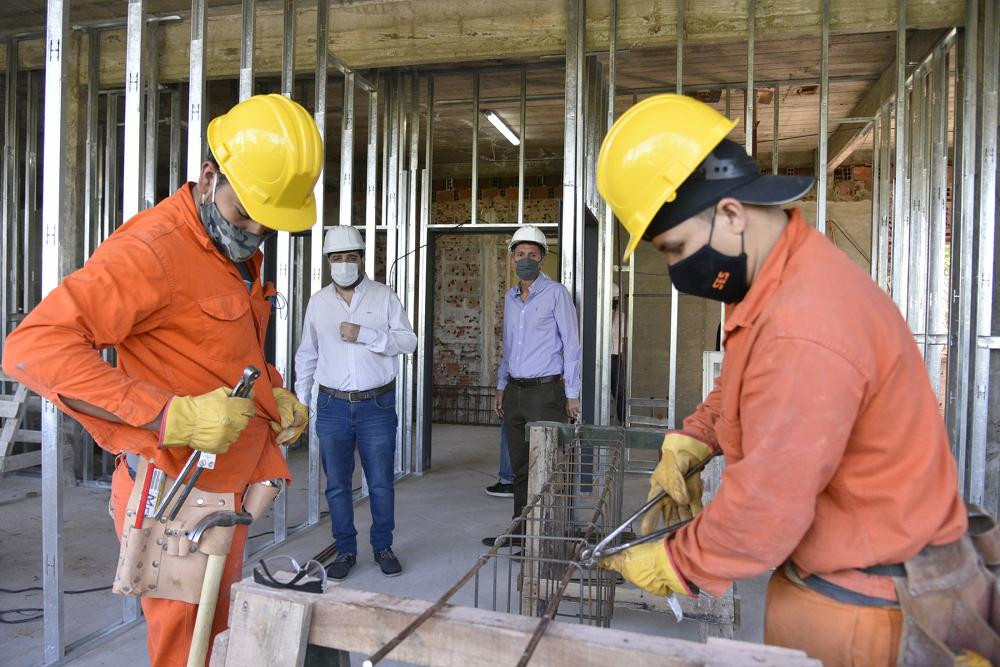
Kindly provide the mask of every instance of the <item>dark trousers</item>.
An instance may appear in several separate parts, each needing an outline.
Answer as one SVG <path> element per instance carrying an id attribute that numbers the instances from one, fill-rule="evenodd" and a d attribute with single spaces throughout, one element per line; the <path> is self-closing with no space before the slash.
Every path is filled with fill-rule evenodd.
<path id="1" fill-rule="evenodd" d="M 513 470 L 514 502 L 514 517 L 519 516 L 527 502 L 528 485 L 529 445 L 525 427 L 528 422 L 549 421 L 562 422 L 566 420 L 566 401 L 564 385 L 562 381 L 540 385 L 524 387 L 509 383 L 504 392 L 503 400 L 504 422 L 507 434 L 511 466 Z"/>
<path id="2" fill-rule="evenodd" d="M 625 361 L 620 355 L 611 354 L 611 391 L 615 401 L 615 414 L 619 424 L 624 425 L 625 421 L 625 408 L 626 392 L 625 388 L 626 384 L 625 379 L 626 374 L 624 365 Z"/>

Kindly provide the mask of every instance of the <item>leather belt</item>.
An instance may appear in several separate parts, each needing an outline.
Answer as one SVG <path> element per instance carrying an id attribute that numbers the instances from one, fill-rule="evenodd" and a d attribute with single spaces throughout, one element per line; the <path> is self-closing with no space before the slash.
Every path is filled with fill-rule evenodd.
<path id="1" fill-rule="evenodd" d="M 319 384 L 319 390 L 335 398 L 355 403 L 373 399 L 395 390 L 395 379 L 389 383 L 381 387 L 359 391 L 339 391 Z"/>
<path id="2" fill-rule="evenodd" d="M 553 375 L 531 378 L 519 378 L 509 377 L 509 383 L 522 387 L 537 386 L 556 382 L 562 379 L 561 375 L 555 374 L 557 375 Z"/>

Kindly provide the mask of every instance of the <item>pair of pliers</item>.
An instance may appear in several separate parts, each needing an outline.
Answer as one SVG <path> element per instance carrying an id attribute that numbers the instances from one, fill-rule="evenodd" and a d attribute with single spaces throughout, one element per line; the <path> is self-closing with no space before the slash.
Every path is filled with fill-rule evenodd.
<path id="1" fill-rule="evenodd" d="M 673 524 L 644 536 L 640 536 L 626 543 L 614 546 L 608 546 L 636 521 L 658 504 L 668 495 L 666 491 L 662 491 L 639 509 L 619 526 L 609 533 L 594 547 L 586 548 L 581 552 L 580 561 L 584 567 L 594 567 L 601 558 L 619 553 L 634 546 L 655 541 L 673 532 L 690 523 L 693 519 L 687 519 Z M 685 473 L 684 478 L 686 480 L 701 472 L 717 454 L 713 453 L 699 462 Z"/>

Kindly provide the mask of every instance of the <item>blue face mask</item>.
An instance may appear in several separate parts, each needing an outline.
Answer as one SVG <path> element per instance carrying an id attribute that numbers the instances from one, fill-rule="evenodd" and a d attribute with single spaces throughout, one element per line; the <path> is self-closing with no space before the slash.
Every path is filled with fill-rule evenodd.
<path id="1" fill-rule="evenodd" d="M 232 261 L 238 263 L 244 262 L 251 258 L 265 239 L 264 235 L 255 234 L 239 228 L 230 223 L 219 210 L 215 202 L 215 198 L 218 175 L 213 177 L 211 201 L 207 201 L 203 195 L 199 208 L 201 218 L 206 231 L 219 250 Z"/>

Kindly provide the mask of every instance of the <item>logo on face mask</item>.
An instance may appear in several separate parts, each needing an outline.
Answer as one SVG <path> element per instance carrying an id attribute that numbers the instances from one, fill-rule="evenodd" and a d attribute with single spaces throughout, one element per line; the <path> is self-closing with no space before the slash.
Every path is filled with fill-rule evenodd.
<path id="1" fill-rule="evenodd" d="M 721 253 L 710 245 L 712 236 L 710 232 L 709 242 L 689 256 L 668 266 L 671 281 L 678 291 L 727 303 L 739 302 L 744 298 L 749 288 L 747 281 L 747 256 L 744 250 L 737 256 L 732 256 Z"/>
<path id="2" fill-rule="evenodd" d="M 730 276 L 729 272 L 721 271 L 723 272 L 719 272 L 715 280 L 712 285 L 712 288 L 718 290 L 723 290 L 725 286 L 728 281 Z"/>

